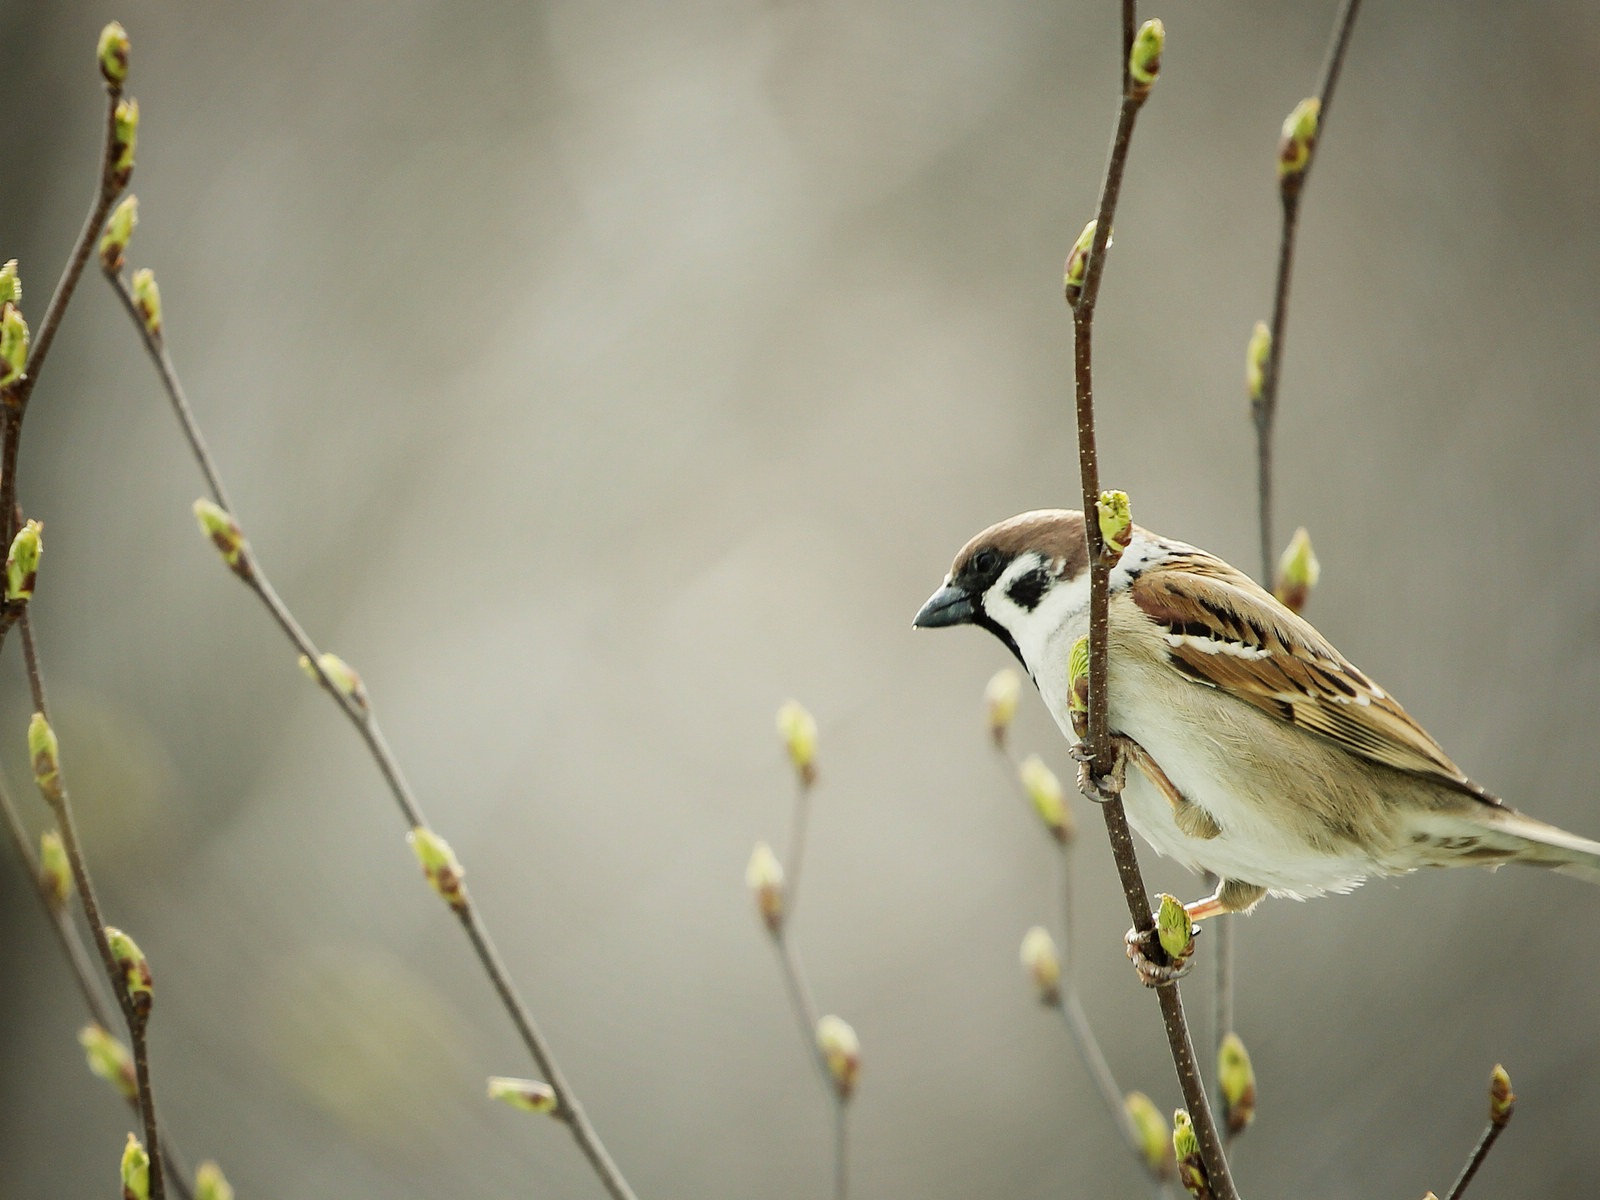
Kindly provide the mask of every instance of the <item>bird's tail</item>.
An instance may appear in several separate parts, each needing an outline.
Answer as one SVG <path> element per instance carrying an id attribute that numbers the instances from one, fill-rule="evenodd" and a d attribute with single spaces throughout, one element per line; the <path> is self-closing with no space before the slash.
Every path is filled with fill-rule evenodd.
<path id="1" fill-rule="evenodd" d="M 1465 812 L 1433 813 L 1425 817 L 1411 835 L 1414 842 L 1428 846 L 1437 865 L 1455 865 L 1475 862 L 1492 866 L 1511 861 L 1540 866 L 1600 885 L 1600 843 L 1568 832 L 1507 807 L 1478 802 Z"/>

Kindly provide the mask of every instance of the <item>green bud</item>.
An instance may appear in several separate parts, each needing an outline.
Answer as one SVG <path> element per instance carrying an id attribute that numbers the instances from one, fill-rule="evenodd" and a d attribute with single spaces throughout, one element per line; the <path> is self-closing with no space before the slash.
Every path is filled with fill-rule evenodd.
<path id="1" fill-rule="evenodd" d="M 8 602 L 24 601 L 30 599 L 33 593 L 42 551 L 42 524 L 35 520 L 28 520 L 15 536 L 6 561 L 6 588 L 5 597 Z"/>
<path id="2" fill-rule="evenodd" d="M 755 897 L 758 909 L 768 930 L 775 934 L 782 925 L 785 903 L 783 866 L 767 842 L 757 842 L 747 866 L 746 882 Z"/>
<path id="3" fill-rule="evenodd" d="M 1020 696 L 1020 678 L 1017 672 L 1009 668 L 1003 668 L 991 677 L 985 689 L 984 700 L 991 736 L 997 746 L 1004 746 L 1007 734 L 1017 712 Z"/>
<path id="4" fill-rule="evenodd" d="M 1068 708 L 1074 728 L 1081 740 L 1086 734 L 1089 696 L 1090 642 L 1087 635 L 1082 635 L 1074 642 L 1069 652 L 1069 685 Z"/>
<path id="5" fill-rule="evenodd" d="M 79 1030 L 78 1040 L 85 1053 L 87 1064 L 92 1074 L 109 1084 L 126 1100 L 133 1101 L 137 1096 L 137 1077 L 131 1054 L 123 1043 L 97 1024 L 92 1023 Z"/>
<path id="6" fill-rule="evenodd" d="M 1182 903 L 1169 894 L 1162 894 L 1159 898 L 1159 909 L 1157 915 L 1157 933 L 1162 948 L 1175 963 L 1184 960 L 1192 952 L 1194 933 L 1193 926 L 1187 911 Z"/>
<path id="7" fill-rule="evenodd" d="M 130 194 L 121 201 L 108 218 L 99 247 L 99 257 L 103 270 L 108 274 L 114 274 L 124 266 L 126 248 L 138 223 L 138 201 L 136 196 Z"/>
<path id="8" fill-rule="evenodd" d="M 151 970 L 143 952 L 129 935 L 112 926 L 106 926 L 104 931 L 113 958 L 121 968 L 123 983 L 135 1010 L 142 1016 L 147 1016 L 153 1001 L 153 982 Z"/>
<path id="9" fill-rule="evenodd" d="M 238 525 L 226 511 L 208 499 L 202 498 L 194 502 L 193 511 L 203 533 L 211 540 L 230 568 L 243 579 L 251 578 L 248 556 L 248 543 Z"/>
<path id="10" fill-rule="evenodd" d="M 73 892 L 74 880 L 70 864 L 61 836 L 54 829 L 41 834 L 40 847 L 39 881 L 42 892 L 47 898 L 53 911 L 59 913 L 64 909 Z"/>
<path id="11" fill-rule="evenodd" d="M 1075 831 L 1070 813 L 1066 807 L 1064 790 L 1057 777 L 1036 753 L 1025 758 L 1018 766 L 1019 779 L 1025 792 L 1047 829 L 1057 842 L 1066 845 L 1072 840 Z"/>
<path id="12" fill-rule="evenodd" d="M 488 1097 L 520 1110 L 535 1113 L 553 1114 L 558 1108 L 558 1100 L 553 1088 L 548 1084 L 540 1081 L 508 1077 L 488 1077 Z"/>
<path id="13" fill-rule="evenodd" d="M 113 114 L 115 143 L 114 182 L 119 189 L 127 185 L 133 169 L 139 122 L 139 108 L 137 100 L 119 100 Z"/>
<path id="14" fill-rule="evenodd" d="M 1283 122 L 1278 154 L 1278 172 L 1284 186 L 1298 186 L 1300 180 L 1309 167 L 1317 140 L 1320 111 L 1320 100 L 1314 97 L 1301 100 Z"/>
<path id="15" fill-rule="evenodd" d="M 1057 947 L 1050 933 L 1043 926 L 1034 926 L 1027 931 L 1021 944 L 1020 961 L 1035 985 L 1042 1003 L 1050 1008 L 1061 1003 L 1062 967 Z"/>
<path id="16" fill-rule="evenodd" d="M 851 1026 L 838 1016 L 830 1014 L 818 1020 L 816 1032 L 817 1043 L 826 1063 L 837 1093 L 841 1101 L 848 1101 L 853 1095 L 859 1076 L 861 1061 L 859 1039 Z"/>
<path id="17" fill-rule="evenodd" d="M 1131 542 L 1133 527 L 1129 498 L 1124 491 L 1102 491 L 1097 502 L 1097 520 L 1107 555 L 1115 562 Z"/>
<path id="18" fill-rule="evenodd" d="M 1097 220 L 1091 220 L 1084 227 L 1067 258 L 1064 274 L 1064 287 L 1066 298 L 1069 304 L 1075 304 L 1081 292 L 1089 257 L 1097 229 Z M 1107 245 L 1109 249 L 1110 241 L 1108 237 Z"/>
<path id="19" fill-rule="evenodd" d="M 1320 579 L 1320 564 L 1317 559 L 1307 530 L 1301 526 L 1293 536 L 1279 560 L 1274 592 L 1277 599 L 1296 614 L 1302 612 L 1309 598 L 1310 593 Z"/>
<path id="20" fill-rule="evenodd" d="M 324 653 L 318 656 L 317 662 L 326 677 L 342 695 L 364 710 L 369 707 L 368 694 L 358 673 L 349 664 L 333 653 Z M 309 679 L 320 683 L 321 679 L 307 656 L 301 655 L 298 660 L 299 666 Z"/>
<path id="21" fill-rule="evenodd" d="M 12 258 L 0 266 L 0 306 L 8 304 L 20 306 L 22 297 L 22 289 L 20 279 L 18 261 Z"/>
<path id="22" fill-rule="evenodd" d="M 199 1164 L 195 1173 L 194 1200 L 234 1200 L 234 1190 L 215 1161 L 207 1160 Z"/>
<path id="23" fill-rule="evenodd" d="M 1252 1122 L 1256 1108 L 1256 1081 L 1250 1057 L 1242 1041 L 1236 1033 L 1230 1031 L 1224 1038 L 1219 1048 L 1218 1067 L 1218 1078 L 1224 1102 L 1224 1116 L 1230 1136 L 1239 1134 Z"/>
<path id="24" fill-rule="evenodd" d="M 1130 54 L 1128 68 L 1131 85 L 1130 90 L 1131 97 L 1141 101 L 1146 98 L 1159 75 L 1165 36 L 1164 25 L 1158 18 L 1145 21 L 1135 35 Z"/>
<path id="25" fill-rule="evenodd" d="M 470 906 L 463 882 L 464 870 L 446 841 L 425 827 L 419 826 L 408 832 L 407 839 L 431 887 L 456 913 L 465 913 Z"/>
<path id="26" fill-rule="evenodd" d="M 796 701 L 790 699 L 780 707 L 777 716 L 777 726 L 791 760 L 803 784 L 809 787 L 816 781 L 815 759 L 817 744 L 817 726 L 812 714 Z"/>
<path id="27" fill-rule="evenodd" d="M 27 738 L 30 757 L 36 783 L 45 799 L 53 804 L 62 800 L 63 792 L 59 771 L 59 742 L 46 718 L 41 713 L 35 712 L 30 719 Z"/>
<path id="28" fill-rule="evenodd" d="M 1150 1098 L 1141 1091 L 1133 1091 L 1125 1098 L 1125 1112 L 1132 1128 L 1142 1157 L 1149 1172 L 1158 1180 L 1165 1179 L 1170 1172 L 1172 1164 L 1172 1135 L 1167 1122 Z"/>
<path id="29" fill-rule="evenodd" d="M 1265 386 L 1265 375 L 1271 352 L 1272 340 L 1271 330 L 1265 321 L 1256 321 L 1247 345 L 1246 378 L 1248 396 L 1252 403 L 1258 403 L 1263 399 Z"/>
<path id="30" fill-rule="evenodd" d="M 1491 1123 L 1497 1127 L 1503 1127 L 1508 1123 L 1512 1115 L 1516 1098 L 1513 1092 L 1509 1076 L 1503 1065 L 1497 1064 L 1492 1071 L 1489 1091 Z"/>
<path id="31" fill-rule="evenodd" d="M 1187 1111 L 1179 1108 L 1173 1115 L 1173 1146 L 1180 1181 L 1187 1191 L 1198 1200 L 1210 1196 L 1209 1181 L 1200 1151 L 1198 1138 Z"/>
<path id="32" fill-rule="evenodd" d="M 145 330 L 151 337 L 159 338 L 162 332 L 162 315 L 160 293 L 152 269 L 142 268 L 134 272 L 131 281 L 131 293 Z"/>
<path id="33" fill-rule="evenodd" d="M 135 1135 L 129 1132 L 127 1143 L 121 1161 L 121 1176 L 124 1200 L 150 1200 L 149 1181 L 150 1162 L 148 1153 Z"/>
<path id="34" fill-rule="evenodd" d="M 105 26 L 100 34 L 97 51 L 100 72 L 108 86 L 114 90 L 119 89 L 126 78 L 129 64 L 130 42 L 124 27 L 118 21 L 112 21 Z"/>
<path id="35" fill-rule="evenodd" d="M 22 377 L 26 369 L 30 339 L 29 328 L 19 309 L 13 304 L 6 304 L 0 311 L 0 386 L 13 384 Z"/>

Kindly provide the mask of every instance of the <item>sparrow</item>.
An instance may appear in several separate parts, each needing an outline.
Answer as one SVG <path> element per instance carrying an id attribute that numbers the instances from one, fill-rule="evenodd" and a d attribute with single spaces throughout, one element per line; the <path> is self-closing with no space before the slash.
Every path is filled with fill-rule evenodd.
<path id="1" fill-rule="evenodd" d="M 1470 780 L 1389 693 L 1353 665 L 1317 630 L 1242 572 L 1208 552 L 1136 527 L 1109 580 L 1109 724 L 1130 766 L 1122 791 L 1128 822 L 1161 854 L 1220 880 L 1214 895 L 1186 906 L 1193 920 L 1252 909 L 1267 894 L 1303 899 L 1351 890 L 1369 877 L 1405 874 L 1421 867 L 1529 863 L 1600 883 L 1600 844 L 1528 817 Z M 1065 737 L 1077 745 L 1070 709 L 1070 648 L 1088 629 L 1090 574 L 1083 513 L 1066 509 L 1026 512 L 983 531 L 962 547 L 942 585 L 915 615 L 915 628 L 976 624 L 997 636 L 1025 667 Z"/>

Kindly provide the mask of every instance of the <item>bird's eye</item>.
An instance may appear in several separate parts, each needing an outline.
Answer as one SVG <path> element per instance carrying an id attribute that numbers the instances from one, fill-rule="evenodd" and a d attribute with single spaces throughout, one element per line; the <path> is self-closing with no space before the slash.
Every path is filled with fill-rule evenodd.
<path id="1" fill-rule="evenodd" d="M 998 551 L 990 547 L 986 547 L 976 553 L 971 561 L 971 567 L 974 573 L 981 576 L 987 576 L 996 572 L 1000 563 L 1000 555 Z"/>

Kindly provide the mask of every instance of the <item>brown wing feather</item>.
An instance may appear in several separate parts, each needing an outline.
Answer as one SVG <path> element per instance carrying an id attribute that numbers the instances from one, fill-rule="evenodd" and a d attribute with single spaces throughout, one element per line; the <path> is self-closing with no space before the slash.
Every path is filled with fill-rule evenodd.
<path id="1" fill-rule="evenodd" d="M 1475 794 L 1481 794 L 1438 745 L 1394 700 L 1349 663 L 1327 640 L 1248 577 L 1218 560 L 1195 550 L 1141 574 L 1129 587 L 1132 600 L 1143 612 L 1172 630 L 1170 657 L 1175 668 L 1196 681 L 1223 690 L 1272 715 L 1330 739 L 1353 754 L 1406 771 L 1429 776 Z"/>

